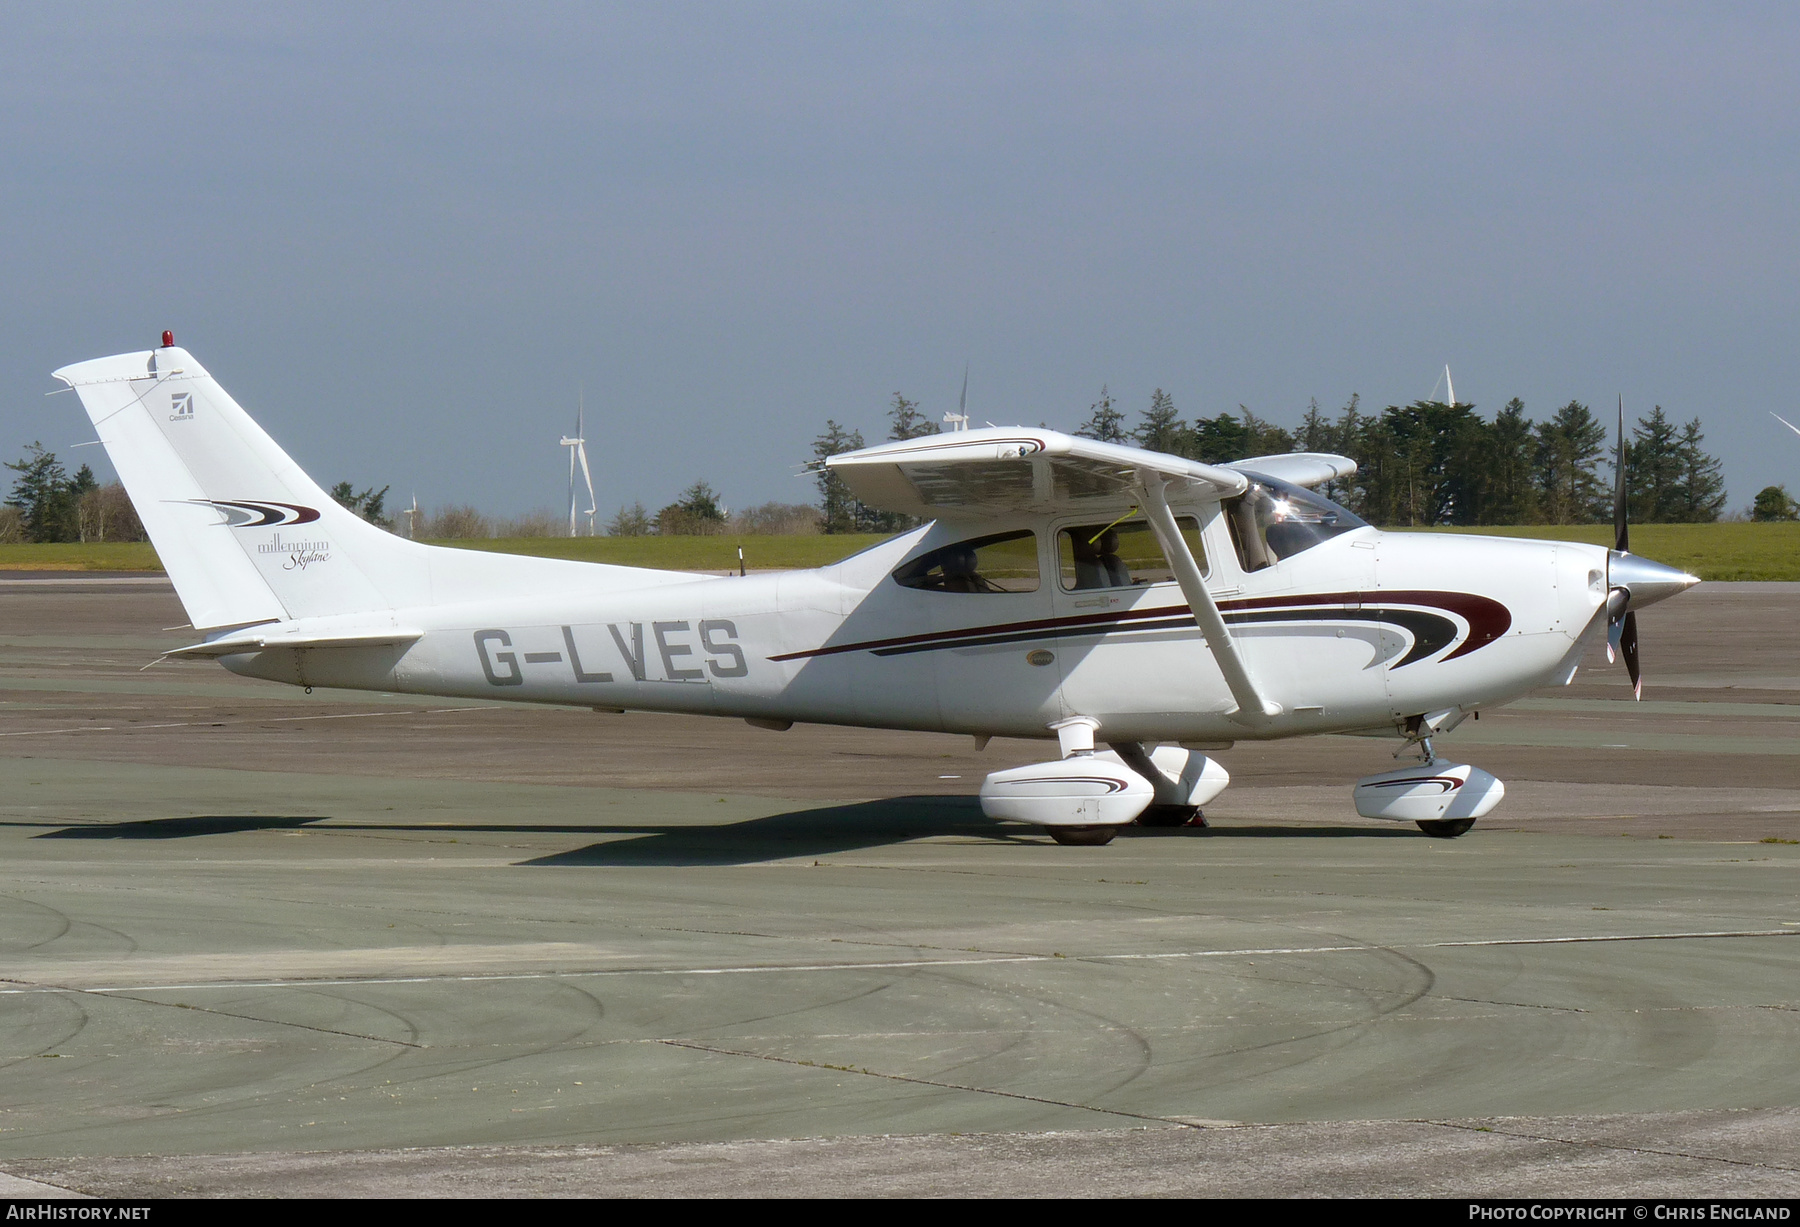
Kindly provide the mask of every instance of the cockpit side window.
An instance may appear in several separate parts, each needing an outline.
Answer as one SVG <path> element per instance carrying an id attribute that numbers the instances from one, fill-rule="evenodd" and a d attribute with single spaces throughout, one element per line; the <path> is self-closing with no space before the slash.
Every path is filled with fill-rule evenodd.
<path id="1" fill-rule="evenodd" d="M 1175 576 L 1149 524 L 1141 518 L 1102 524 L 1068 526 L 1058 533 L 1058 547 L 1062 587 L 1067 591 L 1148 585 L 1172 581 Z M 1196 519 L 1185 516 L 1177 518 L 1178 527 L 1204 575 L 1208 566 Z"/>
<path id="2" fill-rule="evenodd" d="M 1000 594 L 1038 591 L 1040 574 L 1036 536 L 1028 529 L 952 543 L 908 561 L 892 573 L 892 578 L 902 586 L 929 591 L 971 594 Z"/>
<path id="3" fill-rule="evenodd" d="M 1244 572 L 1256 572 L 1304 551 L 1342 533 L 1366 526 L 1365 522 L 1343 508 L 1306 489 L 1260 475 L 1256 475 L 1245 493 L 1222 504 L 1233 542 Z"/>

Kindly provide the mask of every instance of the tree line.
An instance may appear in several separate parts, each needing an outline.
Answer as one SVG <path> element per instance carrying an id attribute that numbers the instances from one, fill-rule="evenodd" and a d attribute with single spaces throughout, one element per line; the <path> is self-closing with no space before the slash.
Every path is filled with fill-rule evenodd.
<path id="1" fill-rule="evenodd" d="M 89 466 L 83 463 L 72 476 L 54 454 L 44 449 L 40 442 L 33 443 L 20 460 L 5 464 L 18 475 L 4 505 L 0 507 L 0 542 L 89 542 L 145 540 L 145 533 L 130 501 L 120 483 L 100 484 Z"/>
<path id="2" fill-rule="evenodd" d="M 1077 434 L 1136 444 L 1213 464 L 1286 451 L 1329 452 L 1348 456 L 1359 464 L 1356 475 L 1321 488 L 1326 495 L 1370 522 L 1389 526 L 1567 524 L 1611 521 L 1613 508 L 1613 432 L 1585 405 L 1573 399 L 1542 421 L 1532 421 L 1520 399 L 1511 399 L 1489 422 L 1471 404 L 1420 400 L 1368 414 L 1354 394 L 1333 420 L 1313 400 L 1297 430 L 1276 427 L 1239 405 L 1239 413 L 1182 422 L 1169 395 L 1159 389 L 1133 429 L 1127 430 L 1105 390 Z M 1727 497 L 1718 461 L 1704 450 L 1700 419 L 1677 425 L 1658 405 L 1631 428 L 1625 448 L 1629 513 L 1636 522 L 1711 522 L 1723 514 Z"/>
<path id="3" fill-rule="evenodd" d="M 1134 424 L 1104 386 L 1075 434 L 1213 463 L 1298 450 L 1347 455 L 1359 464 L 1355 476 L 1323 485 L 1320 491 L 1372 523 L 1389 526 L 1567 524 L 1611 521 L 1613 480 L 1610 431 L 1586 406 L 1573 399 L 1543 421 L 1533 421 L 1516 397 L 1488 421 L 1470 403 L 1422 401 L 1365 413 L 1356 394 L 1332 418 L 1313 401 L 1295 429 L 1278 426 L 1239 404 L 1238 412 L 1184 419 L 1170 394 L 1158 388 Z M 830 418 L 812 446 L 819 499 L 816 506 L 772 502 L 732 514 L 709 483 L 700 479 L 655 513 L 640 501 L 620 508 L 603 526 L 610 536 L 896 532 L 914 526 L 912 517 L 867 507 L 854 498 L 839 476 L 822 465 L 827 457 L 867 446 L 863 432 Z M 19 475 L 0 513 L 0 541 L 143 541 L 145 531 L 120 484 L 101 485 L 85 463 L 72 473 L 38 442 L 5 466 Z M 1705 451 L 1699 417 L 1678 425 L 1658 406 L 1635 422 L 1625 445 L 1629 510 L 1633 522 L 1711 522 L 1722 517 L 1727 499 L 1718 460 Z M 466 504 L 394 514 L 385 505 L 389 487 L 359 491 L 344 481 L 330 489 L 335 500 L 376 525 L 423 539 L 562 536 L 567 519 L 549 510 L 495 519 Z M 940 426 L 920 411 L 919 403 L 896 391 L 887 407 L 886 441 L 900 441 L 938 433 Z M 1758 521 L 1800 520 L 1800 506 L 1781 485 L 1757 493 L 1748 516 Z"/>
<path id="4" fill-rule="evenodd" d="M 824 430 L 813 442 L 813 465 L 820 498 L 819 507 L 822 517 L 820 531 L 827 533 L 891 533 L 912 527 L 916 522 L 912 517 L 867 507 L 854 497 L 839 475 L 824 466 L 824 461 L 830 456 L 863 448 L 868 445 L 860 429 L 848 428 L 829 418 Z M 888 408 L 889 428 L 886 441 L 901 441 L 938 433 L 941 427 L 920 412 L 918 403 L 896 391 Z"/>
<path id="5" fill-rule="evenodd" d="M 771 502 L 736 512 L 730 511 L 710 483 L 700 479 L 686 488 L 676 500 L 653 512 L 640 500 L 622 507 L 597 528 L 603 535 L 614 537 L 718 535 L 726 534 L 771 535 L 813 534 L 820 531 L 821 513 L 812 506 Z M 567 515 L 545 510 L 511 518 L 494 518 L 469 505 L 461 504 L 422 513 L 413 533 L 421 539 L 455 539 L 565 536 L 569 532 Z"/>
<path id="6" fill-rule="evenodd" d="M 1134 423 L 1105 387 L 1074 434 L 1216 464 L 1262 455 L 1299 451 L 1336 453 L 1357 461 L 1356 475 L 1321 486 L 1321 492 L 1372 523 L 1386 526 L 1572 524 L 1612 520 L 1614 450 L 1609 429 L 1588 407 L 1573 399 L 1539 422 L 1531 419 L 1522 400 L 1512 399 L 1489 421 L 1471 403 L 1422 400 L 1369 413 L 1354 394 L 1334 417 L 1312 402 L 1296 429 L 1278 426 L 1239 404 L 1237 412 L 1184 419 L 1171 395 L 1158 387 Z M 1635 522 L 1711 522 L 1724 514 L 1727 496 L 1718 460 L 1704 450 L 1700 419 L 1677 424 L 1658 406 L 1634 423 L 1625 445 L 1629 513 Z M 822 462 L 832 454 L 866 446 L 862 432 L 830 420 L 813 444 L 824 532 L 882 532 L 907 527 L 909 518 L 864 507 Z M 896 392 L 888 410 L 888 441 L 936 433 L 939 427 L 919 412 L 917 403 Z M 1751 513 L 1757 519 L 1791 518 L 1797 509 L 1784 490 L 1773 487 L 1759 495 Z"/>
<path id="7" fill-rule="evenodd" d="M 5 463 L 17 475 L 5 504 L 0 504 L 0 542 L 89 542 L 146 540 L 146 533 L 122 484 L 101 485 L 87 464 L 71 474 L 55 454 L 35 441 L 20 460 Z M 821 514 L 815 507 L 771 502 L 732 514 L 707 481 L 693 482 L 676 500 L 651 514 L 641 501 L 623 508 L 604 526 L 608 535 L 806 534 L 820 532 Z M 568 532 L 566 517 L 548 510 L 512 517 L 492 517 L 465 503 L 429 510 L 391 509 L 387 502 L 391 486 L 358 490 L 351 482 L 341 480 L 328 491 L 337 503 L 377 527 L 422 539 L 561 537 Z"/>

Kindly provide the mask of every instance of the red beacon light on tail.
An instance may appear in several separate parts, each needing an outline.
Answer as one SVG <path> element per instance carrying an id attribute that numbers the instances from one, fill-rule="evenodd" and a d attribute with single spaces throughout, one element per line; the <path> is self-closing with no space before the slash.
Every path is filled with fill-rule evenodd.
<path id="1" fill-rule="evenodd" d="M 174 342 L 172 330 L 165 330 L 162 332 L 161 345 L 164 348 L 169 348 L 174 346 Z"/>

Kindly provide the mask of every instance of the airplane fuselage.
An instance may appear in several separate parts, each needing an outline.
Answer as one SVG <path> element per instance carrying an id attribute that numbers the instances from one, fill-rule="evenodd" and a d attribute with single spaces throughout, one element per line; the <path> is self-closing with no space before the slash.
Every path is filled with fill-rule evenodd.
<path id="1" fill-rule="evenodd" d="M 695 579 L 632 590 L 565 596 L 539 590 L 499 599 L 394 610 L 393 621 L 419 632 L 411 644 L 333 650 L 279 649 L 222 657 L 235 672 L 294 684 L 570 705 L 993 735 L 1045 737 L 1051 724 L 1075 715 L 1093 717 L 1111 740 L 1219 742 L 1393 727 L 1412 715 L 1497 705 L 1568 677 L 1586 642 L 1605 628 L 1607 550 L 1580 544 L 1355 529 L 1252 573 L 1241 568 L 1217 502 L 1176 509 L 1198 521 L 1208 586 L 1259 687 L 1280 711 L 1252 721 L 1240 712 L 1174 581 L 1095 589 L 1059 583 L 1056 518 L 1022 516 L 1011 523 L 938 521 L 831 566 L 813 570 Z M 959 539 L 1008 531 L 1029 531 L 1041 578 L 1032 591 L 922 591 L 894 581 L 901 564 Z"/>

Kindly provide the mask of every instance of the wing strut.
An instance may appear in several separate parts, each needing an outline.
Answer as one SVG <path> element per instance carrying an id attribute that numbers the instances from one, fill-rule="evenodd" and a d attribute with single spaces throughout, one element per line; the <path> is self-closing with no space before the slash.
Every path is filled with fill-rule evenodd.
<path id="1" fill-rule="evenodd" d="M 1211 595 L 1206 588 L 1199 567 L 1180 532 L 1166 499 L 1164 480 L 1157 473 L 1140 469 L 1137 473 L 1147 517 L 1209 648 L 1238 706 L 1231 718 L 1256 723 L 1281 714 L 1281 708 L 1264 698 L 1257 689 Z"/>

